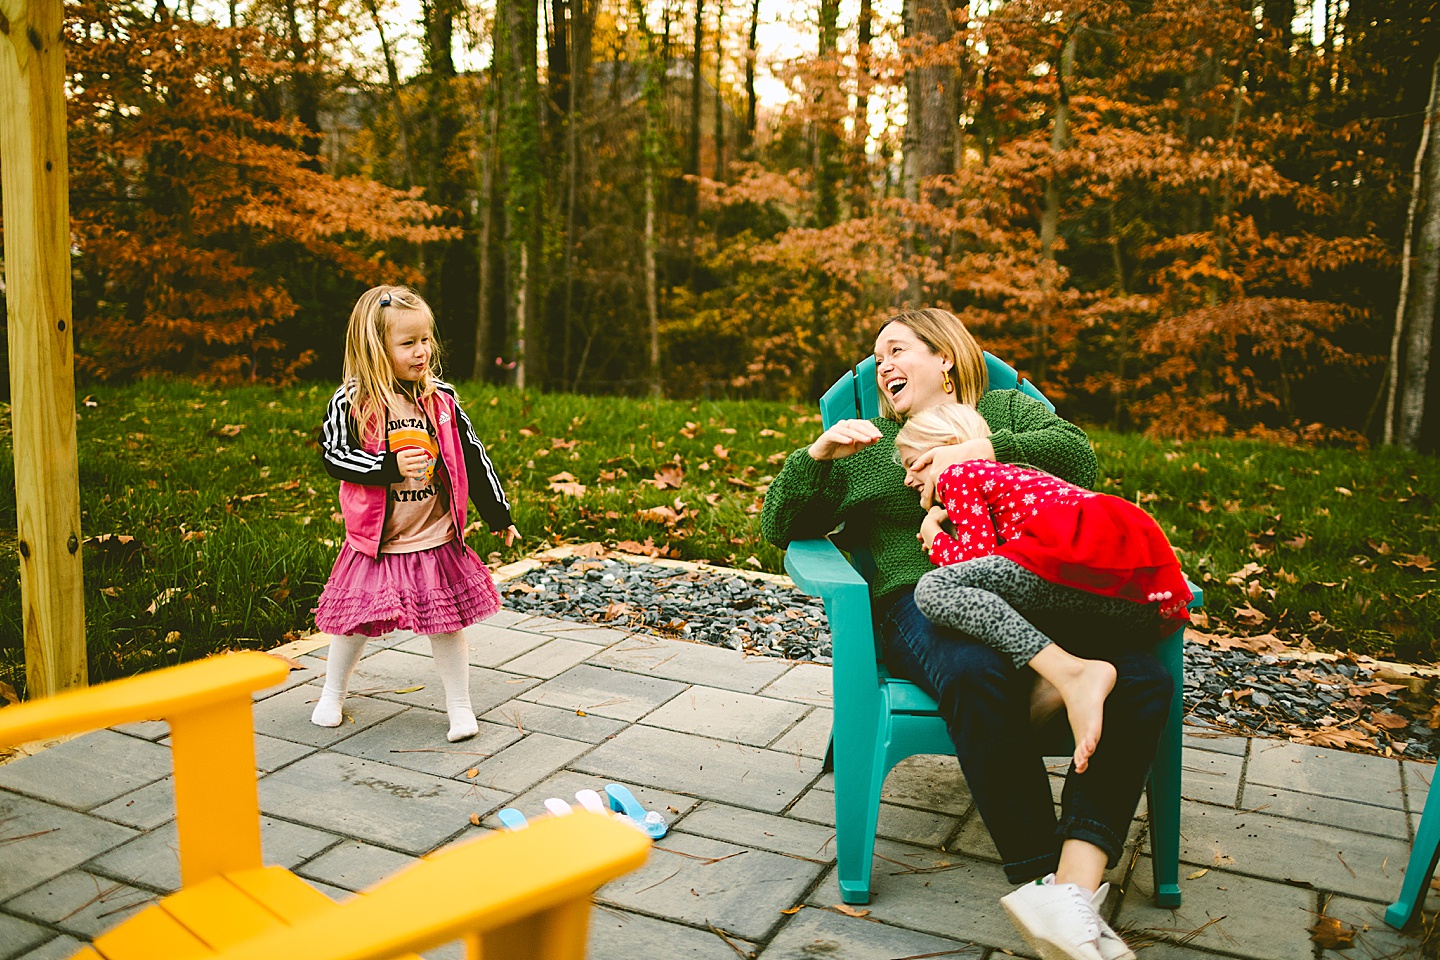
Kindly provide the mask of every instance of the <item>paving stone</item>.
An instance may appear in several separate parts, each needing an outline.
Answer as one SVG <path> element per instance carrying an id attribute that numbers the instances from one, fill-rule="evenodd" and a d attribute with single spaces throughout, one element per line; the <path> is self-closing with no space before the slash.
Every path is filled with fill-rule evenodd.
<path id="1" fill-rule="evenodd" d="M 334 902 L 339 903 L 355 897 L 356 893 L 331 884 L 302 877 L 309 886 L 322 893 Z"/>
<path id="2" fill-rule="evenodd" d="M 1240 776 L 1244 763 L 1243 756 L 1217 752 L 1189 750 L 1182 753 L 1182 778 L 1181 793 L 1183 798 L 1234 807 L 1240 790 Z"/>
<path id="3" fill-rule="evenodd" d="M 1265 960 L 1295 960 L 1313 955 L 1308 929 L 1315 923 L 1315 893 L 1293 886 L 1256 879 L 1212 868 L 1202 877 L 1187 881 L 1185 871 L 1181 871 L 1182 906 L 1174 910 L 1154 906 L 1149 859 L 1143 857 L 1136 867 L 1113 925 L 1131 934 L 1141 933 L 1175 942 L 1183 938 L 1195 946 Z"/>
<path id="4" fill-rule="evenodd" d="M 263 773 L 270 773 L 312 752 L 313 748 L 308 745 L 300 744 L 278 738 L 257 734 L 255 740 L 257 770 Z"/>
<path id="5" fill-rule="evenodd" d="M 789 667 L 788 662 L 768 657 L 747 657 L 737 651 L 698 643 L 635 635 L 591 658 L 594 664 L 687 683 L 705 684 L 746 693 L 754 693 L 784 674 Z"/>
<path id="6" fill-rule="evenodd" d="M 9 840 L 0 844 L 0 901 L 56 876 L 136 836 L 135 830 L 36 800 L 7 793 L 0 793 L 0 838 Z"/>
<path id="7" fill-rule="evenodd" d="M 176 817 L 173 778 L 166 778 L 117 798 L 91 811 L 93 815 L 117 822 L 141 830 L 150 830 Z"/>
<path id="8" fill-rule="evenodd" d="M 353 695 L 367 696 L 437 711 L 445 711 L 445 693 L 430 658 L 396 650 L 382 650 L 361 660 L 353 675 L 350 688 Z M 535 685 L 537 681 L 478 667 L 469 667 L 468 678 L 473 708 L 479 713 L 488 711 Z"/>
<path id="9" fill-rule="evenodd" d="M 773 813 L 782 811 L 815 779 L 821 765 L 817 761 L 661 729 L 636 726 L 621 733 L 573 763 L 572 768 L 622 782 L 647 784 Z"/>
<path id="10" fill-rule="evenodd" d="M 565 621 L 557 621 L 558 625 L 548 628 L 546 632 L 550 635 L 587 643 L 599 647 L 608 647 L 629 638 L 633 635 L 627 631 L 584 623 Z"/>
<path id="11" fill-rule="evenodd" d="M 821 957 L 831 960 L 893 960 L 897 957 L 918 957 L 939 954 L 958 960 L 981 960 L 987 948 L 890 926 L 870 922 L 868 918 L 853 918 L 825 909 L 804 909 L 788 922 L 759 956 L 764 960 L 814 960 Z"/>
<path id="12" fill-rule="evenodd" d="M 496 623 L 498 616 L 489 618 L 489 622 L 514 629 L 544 634 L 551 634 L 558 630 L 567 629 L 580 630 L 591 626 L 577 621 L 571 621 L 533 614 L 524 614 L 514 621 L 507 623 Z"/>
<path id="13" fill-rule="evenodd" d="M 1289 819 L 1322 824 L 1409 841 L 1408 821 L 1404 811 L 1387 807 L 1381 807 L 1258 785 L 1246 784 L 1240 804 L 1240 810 L 1260 812 Z"/>
<path id="14" fill-rule="evenodd" d="M 121 923 L 140 910 L 157 900 L 157 894 L 81 870 L 72 870 L 7 902 L 6 910 L 48 923 L 74 936 L 91 939 Z"/>
<path id="15" fill-rule="evenodd" d="M 518 736 L 525 733 L 536 732 L 597 744 L 627 727 L 624 722 L 590 714 L 581 714 L 572 709 L 559 709 L 516 699 L 508 702 L 486 713 L 481 719 L 515 728 Z"/>
<path id="16" fill-rule="evenodd" d="M 504 672 L 537 678 L 550 679 L 579 664 L 596 653 L 596 646 L 575 640 L 558 638 L 548 641 L 539 647 L 506 662 L 503 666 Z"/>
<path id="17" fill-rule="evenodd" d="M 100 730 L 0 766 L 0 787 L 81 810 L 89 809 L 171 774 L 171 752 L 164 747 L 110 730 Z"/>
<path id="18" fill-rule="evenodd" d="M 108 729 L 131 736 L 152 741 L 157 741 L 169 735 L 169 724 L 162 720 L 149 720 L 117 725 Z"/>
<path id="19" fill-rule="evenodd" d="M 876 861 L 871 883 L 870 919 L 968 943 L 997 947 L 1025 957 L 1034 954 L 1008 919 L 997 901 L 1012 890 L 999 866 L 880 839 L 876 845 L 876 853 L 889 859 Z M 836 879 L 836 870 L 832 868 L 806 902 L 824 907 L 842 903 Z M 937 868 L 932 872 L 907 873 L 895 863 L 911 865 L 918 870 Z"/>
<path id="20" fill-rule="evenodd" d="M 833 862 L 836 856 L 833 827 L 818 825 L 791 818 L 771 815 L 722 804 L 706 801 L 689 814 L 676 826 L 687 833 L 824 863 Z"/>
<path id="21" fill-rule="evenodd" d="M 344 703 L 342 723 L 336 728 L 319 727 L 309 721 L 319 694 L 319 688 L 299 685 L 255 704 L 254 720 L 257 733 L 316 747 L 327 747 L 404 710 L 404 705 L 362 696 L 348 696 Z"/>
<path id="22" fill-rule="evenodd" d="M 1426 931 L 1434 931 L 1435 916 L 1416 919 L 1405 932 L 1392 928 L 1384 920 L 1385 904 L 1371 903 L 1337 896 L 1322 900 L 1325 915 L 1336 919 L 1355 929 L 1352 945 L 1344 950 L 1325 949 L 1318 954 L 1324 960 L 1356 960 L 1360 958 L 1385 958 L 1389 960 L 1419 960 L 1428 952 L 1434 954 L 1433 935 L 1427 952 Z M 1391 895 L 1399 895 L 1397 885 Z"/>
<path id="23" fill-rule="evenodd" d="M 734 960 L 737 953 L 714 933 L 633 913 L 607 908 L 596 908 L 591 914 L 587 956 L 593 958 L 625 958 L 633 960 Z M 732 941 L 744 951 L 753 955 L 755 944 L 732 937 Z"/>
<path id="24" fill-rule="evenodd" d="M 978 859 L 1000 864 L 1002 860 L 989 831 L 977 812 L 965 820 L 957 836 L 946 846 L 947 850 Z M 1103 878 L 1105 882 L 1111 882 L 1117 889 L 1124 885 L 1127 872 L 1136 847 L 1144 837 L 1146 825 L 1144 820 L 1138 817 L 1131 822 L 1124 850 L 1116 866 L 1106 871 Z"/>
<path id="25" fill-rule="evenodd" d="M 882 802 L 878 813 L 877 836 L 929 847 L 942 847 L 953 833 L 959 822 L 953 817 Z M 788 816 L 826 825 L 833 828 L 835 820 L 834 793 L 812 789 L 789 809 Z"/>
<path id="26" fill-rule="evenodd" d="M 823 665 L 803 663 L 794 666 L 782 676 L 761 691 L 766 696 L 797 701 L 812 706 L 830 707 L 832 703 L 832 668 Z"/>
<path id="27" fill-rule="evenodd" d="M 917 755 L 902 760 L 888 774 L 882 790 L 882 801 L 927 810 L 961 818 L 972 808 L 973 800 L 955 756 Z"/>
<path id="28" fill-rule="evenodd" d="M 1396 760 L 1280 741 L 1257 741 L 1253 746 L 1246 773 L 1246 782 L 1400 809 L 1404 809 L 1404 798 L 1400 780 L 1399 764 Z"/>
<path id="29" fill-rule="evenodd" d="M 607 780 L 593 776 L 568 770 L 562 770 L 511 800 L 507 805 L 517 809 L 529 819 L 547 815 L 543 802 L 547 799 L 555 796 L 576 807 L 575 793 L 583 789 L 595 790 L 604 799 Z M 626 784 L 644 809 L 658 811 L 672 824 L 697 806 L 698 801 L 693 798 L 633 784 Z M 484 826 L 494 829 L 500 829 L 500 823 L 493 816 L 485 819 Z"/>
<path id="30" fill-rule="evenodd" d="M 510 627 L 521 621 L 526 621 L 533 618 L 532 614 L 520 612 L 502 608 L 484 620 L 481 625 L 489 627 Z"/>
<path id="31" fill-rule="evenodd" d="M 1408 862 L 1409 843 L 1323 825 L 1298 822 L 1261 813 L 1244 813 L 1183 800 L 1181 812 L 1181 857 L 1184 862 L 1277 881 L 1293 880 L 1311 883 L 1321 889 L 1370 899 L 1377 890 L 1398 889 L 1401 871 L 1395 868 Z"/>
<path id="32" fill-rule="evenodd" d="M 387 764 L 329 753 L 319 753 L 306 758 L 260 781 L 260 809 L 347 836 L 418 855 L 425 854 L 465 827 L 472 812 L 482 815 L 502 805 L 509 795 Z"/>
<path id="33" fill-rule="evenodd" d="M 1412 826 L 1418 827 L 1419 820 L 1427 802 L 1431 783 L 1436 768 L 1435 764 L 1428 764 L 1406 761 L 1401 764 L 1408 804 L 1408 809 L 1412 816 Z"/>
<path id="34" fill-rule="evenodd" d="M 1183 747 L 1185 751 L 1196 750 L 1225 753 L 1237 756 L 1245 756 L 1251 738 L 1193 727 L 1187 724 L 1183 730 Z"/>
<path id="35" fill-rule="evenodd" d="M 54 931 L 37 925 L 23 919 L 0 913 L 0 958 L 10 960 L 54 937 Z"/>
<path id="36" fill-rule="evenodd" d="M 136 885 L 169 893 L 180 887 L 177 828 L 172 821 L 89 862 L 87 869 Z M 337 841 L 333 834 L 263 815 L 260 819 L 262 840 L 262 857 L 265 864 L 293 868 Z"/>
<path id="37" fill-rule="evenodd" d="M 448 778 L 466 769 L 476 767 L 520 738 L 520 733 L 513 728 L 487 722 L 479 724 L 479 733 L 470 740 L 451 743 L 443 738 L 448 725 L 445 715 L 423 709 L 408 709 L 334 745 L 334 752 Z"/>
<path id="38" fill-rule="evenodd" d="M 772 742 L 803 715 L 806 708 L 792 702 L 777 700 L 705 686 L 696 685 L 677 696 L 644 718 L 643 724 L 762 747 Z"/>
<path id="39" fill-rule="evenodd" d="M 833 722 L 833 711 L 825 708 L 814 708 L 803 719 L 770 745 L 771 749 L 781 752 L 792 753 L 823 760 L 828 750 Z"/>
<path id="40" fill-rule="evenodd" d="M 578 666 L 521 694 L 520 699 L 562 709 L 580 710 L 584 713 L 634 722 L 685 689 L 685 685 L 668 680 L 641 676 L 588 663 Z"/>
<path id="41" fill-rule="evenodd" d="M 484 667 L 497 667 L 502 663 L 546 643 L 546 638 L 539 634 L 510 630 L 487 622 L 468 626 L 463 632 L 467 645 L 469 661 L 472 665 Z M 431 656 L 429 636 L 415 636 L 397 645 L 395 649 L 425 656 Z"/>
<path id="42" fill-rule="evenodd" d="M 299 686 L 313 682 L 323 675 L 325 662 L 323 657 L 315 656 L 313 652 L 295 659 L 302 665 L 301 669 L 292 669 L 283 682 L 270 687 L 257 691 L 251 696 L 256 703 Z"/>
<path id="43" fill-rule="evenodd" d="M 602 887 L 597 896 L 601 901 L 698 925 L 709 923 L 731 935 L 747 939 L 764 939 L 785 917 L 779 912 L 796 904 L 824 868 L 813 862 L 672 831 L 653 852 L 643 867 Z"/>
<path id="44" fill-rule="evenodd" d="M 337 845 L 301 866 L 297 872 L 308 879 L 347 891 L 361 891 L 417 862 L 415 857 L 356 841 L 347 841 Z"/>
<path id="45" fill-rule="evenodd" d="M 532 733 L 478 765 L 478 775 L 473 779 L 473 783 L 509 794 L 518 794 L 567 764 L 576 757 L 592 748 L 591 744 L 569 740 L 540 733 Z"/>
<path id="46" fill-rule="evenodd" d="M 18 958 L 18 960 L 68 960 L 87 944 L 67 935 L 63 935 L 51 940 Z"/>

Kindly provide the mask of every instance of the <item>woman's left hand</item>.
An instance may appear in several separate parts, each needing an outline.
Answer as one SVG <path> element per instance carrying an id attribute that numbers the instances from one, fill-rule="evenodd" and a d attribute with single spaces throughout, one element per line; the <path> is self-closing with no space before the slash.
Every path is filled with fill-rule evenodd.
<path id="1" fill-rule="evenodd" d="M 928 510 L 935 505 L 936 482 L 945 469 L 957 463 L 976 459 L 995 460 L 994 446 L 988 438 L 978 438 L 960 443 L 936 447 L 919 455 L 907 470 L 907 476 L 915 481 L 909 484 L 920 490 L 922 506 Z"/>

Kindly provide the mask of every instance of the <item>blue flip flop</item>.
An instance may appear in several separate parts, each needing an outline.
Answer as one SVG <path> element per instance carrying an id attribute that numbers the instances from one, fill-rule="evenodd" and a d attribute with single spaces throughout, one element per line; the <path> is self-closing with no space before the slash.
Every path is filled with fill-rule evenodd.
<path id="1" fill-rule="evenodd" d="M 605 789 L 611 809 L 624 814 L 641 830 L 652 839 L 660 839 L 668 832 L 668 825 L 663 815 L 656 811 L 645 811 L 629 789 L 622 785 L 613 783 L 607 785 Z"/>
<path id="2" fill-rule="evenodd" d="M 515 831 L 528 827 L 527 820 L 523 813 L 514 808 L 507 807 L 498 811 L 496 816 L 507 830 Z"/>

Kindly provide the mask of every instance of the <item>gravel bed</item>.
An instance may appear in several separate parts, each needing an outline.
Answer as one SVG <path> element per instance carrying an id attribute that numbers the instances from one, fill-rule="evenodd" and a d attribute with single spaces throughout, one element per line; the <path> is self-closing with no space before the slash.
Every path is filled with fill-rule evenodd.
<path id="1" fill-rule="evenodd" d="M 792 588 L 717 568 L 689 570 L 603 558 L 570 558 L 547 564 L 501 586 L 506 606 L 517 611 L 609 625 L 640 633 L 707 643 L 758 655 L 831 663 L 831 638 L 821 602 Z M 1431 716 L 1440 722 L 1440 707 L 1435 710 L 1434 681 L 1398 677 L 1378 664 L 1353 660 L 1313 661 L 1187 642 L 1185 653 L 1185 704 L 1188 720 L 1246 734 L 1296 738 L 1315 744 L 1432 760 L 1440 753 L 1440 731 L 1429 726 Z"/>

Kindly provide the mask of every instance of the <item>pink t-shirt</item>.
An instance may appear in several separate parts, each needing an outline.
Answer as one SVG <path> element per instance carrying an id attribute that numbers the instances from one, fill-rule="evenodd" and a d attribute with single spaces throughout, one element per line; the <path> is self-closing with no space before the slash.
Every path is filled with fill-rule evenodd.
<path id="1" fill-rule="evenodd" d="M 388 512 L 380 547 L 380 553 L 409 553 L 438 547 L 454 538 L 454 526 L 449 507 L 449 481 L 439 457 L 439 450 L 433 426 L 420 405 L 402 395 L 396 408 L 390 410 L 387 417 L 387 430 L 390 450 L 398 452 L 407 447 L 420 449 L 430 457 L 430 465 L 423 478 L 408 477 L 390 486 Z"/>

